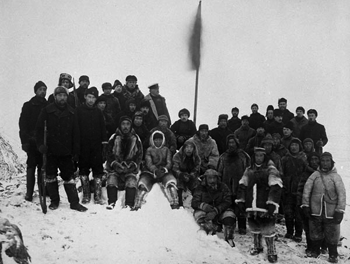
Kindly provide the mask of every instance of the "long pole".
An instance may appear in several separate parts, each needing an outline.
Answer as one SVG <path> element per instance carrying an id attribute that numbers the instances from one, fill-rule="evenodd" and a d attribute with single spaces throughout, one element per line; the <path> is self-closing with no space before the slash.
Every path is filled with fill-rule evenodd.
<path id="1" fill-rule="evenodd" d="M 194 106 L 194 114 L 193 121 L 196 126 L 197 112 L 197 105 L 198 93 L 198 89 L 199 73 L 199 68 L 196 69 L 196 74 L 195 89 Z"/>

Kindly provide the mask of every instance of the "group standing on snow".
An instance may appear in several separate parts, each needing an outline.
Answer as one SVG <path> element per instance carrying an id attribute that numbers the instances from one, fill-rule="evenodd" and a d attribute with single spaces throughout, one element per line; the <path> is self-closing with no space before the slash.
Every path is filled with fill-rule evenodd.
<path id="1" fill-rule="evenodd" d="M 259 107 L 255 103 L 251 105 L 252 114 L 240 117 L 238 107 L 232 108 L 230 120 L 227 114 L 219 114 L 217 127 L 210 129 L 207 124 L 202 124 L 197 128 L 189 118 L 191 113 L 185 108 L 178 112 L 179 119 L 172 124 L 165 98 L 159 95 L 159 84 L 150 85 L 146 97 L 138 88 L 136 75 L 127 75 L 124 87 L 118 79 L 113 83 L 103 83 L 101 96 L 96 87 L 90 87 L 89 77 L 84 75 L 79 78 L 79 86 L 76 90 L 70 74 L 62 73 L 59 78 L 58 86 L 46 101 L 47 86 L 41 80 L 34 85 L 35 96 L 23 105 L 19 123 L 22 148 L 27 154 L 27 189 L 25 200 L 32 202 L 36 170 L 39 179 L 42 165 L 42 154 L 47 155 L 46 176 L 46 186 L 50 199 L 49 209 L 55 210 L 59 207 L 60 199 L 57 177 L 58 173 L 64 182 L 64 188 L 72 210 L 87 211 L 84 205 L 90 202 L 93 191 L 95 204 L 103 204 L 100 189 L 106 185 L 108 200 L 107 209 L 113 210 L 118 199 L 118 191 L 125 190 L 125 207 L 135 211 L 142 208 L 147 194 L 155 183 L 159 183 L 173 210 L 183 206 L 183 193 L 191 191 L 195 221 L 208 233 L 214 234 L 223 230 L 226 240 L 233 246 L 234 232 L 237 220 L 239 234 L 246 234 L 248 225 L 253 237 L 254 245 L 250 252 L 254 256 L 263 251 L 262 237 L 266 241 L 268 261 L 277 262 L 277 253 L 275 245 L 275 223 L 284 216 L 287 230 L 285 237 L 301 242 L 303 229 L 307 240 L 306 254 L 310 257 L 317 257 L 322 249 L 328 248 L 330 262 L 337 263 L 337 245 L 340 234 L 340 226 L 345 209 L 345 189 L 341 178 L 335 169 L 332 155 L 322 150 L 328 141 L 325 128 L 316 121 L 318 114 L 315 109 L 309 109 L 305 118 L 305 108 L 298 106 L 295 117 L 287 108 L 287 99 L 278 99 L 278 108 L 268 105 L 265 116 L 259 113 Z M 76 185 L 77 170 L 82 185 L 83 197 L 80 203 Z M 47 138 L 44 144 L 45 126 Z M 91 172 L 94 180 L 88 179 Z"/>

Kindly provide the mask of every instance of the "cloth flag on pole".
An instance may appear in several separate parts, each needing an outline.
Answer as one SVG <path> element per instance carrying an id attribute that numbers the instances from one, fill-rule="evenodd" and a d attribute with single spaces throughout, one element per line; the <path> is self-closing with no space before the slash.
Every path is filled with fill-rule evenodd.
<path id="1" fill-rule="evenodd" d="M 198 6 L 197 13 L 195 19 L 193 28 L 190 39 L 190 47 L 189 47 L 191 62 L 192 69 L 197 70 L 199 69 L 200 65 L 201 54 L 200 50 L 201 44 L 202 24 L 201 13 L 201 1 L 200 1 Z"/>

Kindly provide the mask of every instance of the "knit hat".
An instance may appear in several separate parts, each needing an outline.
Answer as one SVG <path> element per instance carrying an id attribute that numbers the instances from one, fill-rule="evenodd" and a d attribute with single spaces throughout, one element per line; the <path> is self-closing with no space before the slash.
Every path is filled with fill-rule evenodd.
<path id="1" fill-rule="evenodd" d="M 69 88 L 73 87 L 72 78 L 73 77 L 69 74 L 65 73 L 61 73 L 59 78 L 59 82 L 58 84 L 60 87 L 62 83 L 61 83 L 63 79 L 64 79 L 68 80 L 70 84 L 69 87 Z"/>
<path id="2" fill-rule="evenodd" d="M 159 88 L 159 84 L 157 83 L 151 85 L 147 88 L 152 89 L 158 89 Z"/>
<path id="3" fill-rule="evenodd" d="M 314 109 L 310 109 L 307 111 L 307 115 L 314 113 L 316 116 L 317 118 L 318 114 L 317 111 Z"/>
<path id="4" fill-rule="evenodd" d="M 296 113 L 299 109 L 300 110 L 304 113 L 305 113 L 305 109 L 301 106 L 298 106 L 296 109 Z"/>
<path id="5" fill-rule="evenodd" d="M 126 78 L 127 83 L 129 81 L 133 81 L 137 82 L 137 77 L 133 75 L 128 75 Z"/>
<path id="6" fill-rule="evenodd" d="M 250 121 L 249 120 L 249 117 L 246 115 L 245 115 L 241 117 L 241 121 L 246 120 Z"/>
<path id="7" fill-rule="evenodd" d="M 209 126 L 206 124 L 201 124 L 199 127 L 198 131 L 202 130 L 203 129 L 209 130 Z"/>
<path id="8" fill-rule="evenodd" d="M 271 135 L 271 134 L 268 133 L 263 139 L 261 143 L 262 147 L 264 144 L 268 144 L 269 143 L 273 145 L 274 141 L 273 143 L 273 139 Z"/>
<path id="9" fill-rule="evenodd" d="M 46 84 L 44 82 L 40 81 L 39 81 L 35 84 L 34 89 L 35 94 L 39 88 L 43 86 L 45 86 L 47 88 Z"/>
<path id="10" fill-rule="evenodd" d="M 60 93 L 64 93 L 68 96 L 69 94 L 68 89 L 62 86 L 59 86 L 55 88 L 54 92 L 54 96 L 55 96 Z"/>
<path id="11" fill-rule="evenodd" d="M 119 85 L 122 86 L 122 84 L 118 79 L 114 81 L 113 88 L 114 88 Z"/>
<path id="12" fill-rule="evenodd" d="M 82 81 L 86 81 L 90 83 L 89 77 L 85 75 L 83 75 L 79 77 L 79 83 Z"/>
<path id="13" fill-rule="evenodd" d="M 189 117 L 190 117 L 190 113 L 188 109 L 184 108 L 180 110 L 178 114 L 178 115 L 180 119 L 182 114 L 187 114 L 188 116 Z"/>
<path id="14" fill-rule="evenodd" d="M 275 118 L 277 116 L 282 116 L 282 111 L 279 109 L 274 109 L 274 114 L 273 112 Z"/>
<path id="15" fill-rule="evenodd" d="M 140 108 L 145 107 L 146 107 L 150 108 L 150 104 L 149 100 L 147 100 L 143 99 L 140 103 Z"/>
<path id="16" fill-rule="evenodd" d="M 163 120 L 169 122 L 169 118 L 165 115 L 161 115 L 158 117 L 158 121 Z"/>
<path id="17" fill-rule="evenodd" d="M 310 138 L 305 138 L 303 141 L 303 145 L 307 142 L 311 142 L 314 146 L 314 143 L 312 139 Z"/>
<path id="18" fill-rule="evenodd" d="M 251 108 L 255 106 L 255 107 L 259 108 L 257 104 L 255 103 L 254 102 L 251 106 Z"/>
<path id="19" fill-rule="evenodd" d="M 258 147 L 254 147 L 254 153 L 259 153 L 260 152 L 264 154 L 266 154 L 265 149 L 266 148 Z"/>
<path id="20" fill-rule="evenodd" d="M 239 112 L 239 109 L 237 107 L 233 107 L 231 111 L 231 112 L 235 111 Z"/>
<path id="21" fill-rule="evenodd" d="M 281 139 L 281 135 L 278 133 L 273 133 L 272 136 L 272 138 L 276 138 Z"/>
<path id="22" fill-rule="evenodd" d="M 108 82 L 106 82 L 102 84 L 102 90 L 104 91 L 106 89 L 113 89 L 112 84 Z"/>
<path id="23" fill-rule="evenodd" d="M 92 87 L 87 89 L 86 89 L 84 93 L 84 95 L 86 95 L 90 94 L 96 97 L 97 99 L 99 95 L 99 93 L 96 87 Z"/>
<path id="24" fill-rule="evenodd" d="M 120 125 L 123 121 L 127 121 L 130 122 L 131 125 L 132 121 L 130 118 L 131 117 L 126 116 L 122 116 L 121 118 L 120 116 L 120 122 L 119 120 Z"/>
<path id="25" fill-rule="evenodd" d="M 283 98 L 279 98 L 281 99 L 278 99 L 278 103 L 284 102 L 287 103 L 287 99 Z"/>
<path id="26" fill-rule="evenodd" d="M 294 130 L 294 126 L 293 122 L 289 121 L 288 120 L 287 124 L 283 125 L 283 128 L 289 128 L 290 130 Z"/>

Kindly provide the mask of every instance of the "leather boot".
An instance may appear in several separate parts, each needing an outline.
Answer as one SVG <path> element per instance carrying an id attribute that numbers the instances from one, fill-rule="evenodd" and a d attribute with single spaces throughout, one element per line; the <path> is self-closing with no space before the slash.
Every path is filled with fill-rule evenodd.
<path id="1" fill-rule="evenodd" d="M 250 250 L 250 254 L 252 255 L 256 255 L 262 252 L 263 252 L 262 239 L 262 235 L 260 234 L 253 234 L 254 245 L 252 249 Z"/>
<path id="2" fill-rule="evenodd" d="M 233 240 L 234 238 L 234 226 L 232 226 L 224 225 L 224 234 L 225 240 L 229 243 L 231 247 L 235 247 L 235 244 Z"/>
<path id="3" fill-rule="evenodd" d="M 116 186 L 112 185 L 108 185 L 107 187 L 107 191 L 108 203 L 107 209 L 111 210 L 112 209 L 115 207 L 115 204 L 118 198 L 118 190 Z"/>
<path id="4" fill-rule="evenodd" d="M 337 263 L 338 261 L 338 255 L 337 248 L 337 244 L 333 245 L 332 244 L 328 244 L 329 253 L 329 257 L 328 261 L 331 263 Z"/>
<path id="5" fill-rule="evenodd" d="M 182 198 L 183 190 L 182 189 L 178 189 L 177 191 L 178 195 L 179 207 L 183 206 L 183 196 Z"/>
<path id="6" fill-rule="evenodd" d="M 135 204 L 133 208 L 133 210 L 137 210 L 140 209 L 144 200 L 144 196 L 147 194 L 147 190 L 142 186 L 139 186 L 141 187 L 137 190 L 137 194 L 135 200 Z"/>
<path id="7" fill-rule="evenodd" d="M 60 198 L 58 188 L 58 184 L 57 179 L 52 179 L 54 180 L 49 179 L 51 180 L 47 180 L 46 185 L 48 193 L 50 197 L 51 202 L 50 203 L 49 208 L 52 210 L 54 210 L 58 208 L 59 206 Z"/>
<path id="8" fill-rule="evenodd" d="M 170 204 L 172 209 L 179 209 L 179 205 L 178 194 L 177 189 L 172 185 L 168 186 L 168 187 L 171 198 L 171 200 Z"/>
<path id="9" fill-rule="evenodd" d="M 291 238 L 293 238 L 294 230 L 294 220 L 290 219 L 286 219 L 285 223 L 286 225 L 287 232 L 285 236 L 285 238 L 293 239 Z"/>
<path id="10" fill-rule="evenodd" d="M 240 235 L 245 235 L 247 231 L 246 230 L 246 217 L 244 216 L 240 216 L 239 214 L 238 219 L 238 230 Z"/>
<path id="11" fill-rule="evenodd" d="M 26 191 L 25 200 L 28 201 L 32 201 L 33 197 L 33 194 L 35 182 L 35 167 L 33 168 L 27 168 L 26 175 Z"/>
<path id="12" fill-rule="evenodd" d="M 136 190 L 138 189 L 134 188 L 127 187 L 125 190 L 125 207 L 129 207 L 132 208 L 134 207 L 136 192 Z"/>
<path id="13" fill-rule="evenodd" d="M 74 180 L 71 181 L 73 182 L 65 182 L 64 185 L 65 190 L 70 204 L 70 208 L 73 210 L 75 210 L 80 212 L 84 212 L 88 209 L 79 203 L 79 199 L 77 191 Z"/>
<path id="14" fill-rule="evenodd" d="M 266 244 L 267 246 L 267 250 L 268 260 L 270 263 L 274 263 L 277 262 L 277 254 L 274 242 L 274 236 L 272 237 L 265 237 Z"/>
<path id="15" fill-rule="evenodd" d="M 99 178 L 94 178 L 94 186 L 95 184 L 94 191 L 94 203 L 97 204 L 101 204 L 101 205 L 103 204 L 102 195 L 102 180 Z"/>
<path id="16" fill-rule="evenodd" d="M 89 180 L 88 177 L 89 176 L 83 175 L 81 177 L 80 175 L 82 186 L 83 192 L 83 196 L 82 203 L 85 204 L 89 203 L 91 199 L 90 186 Z"/>

